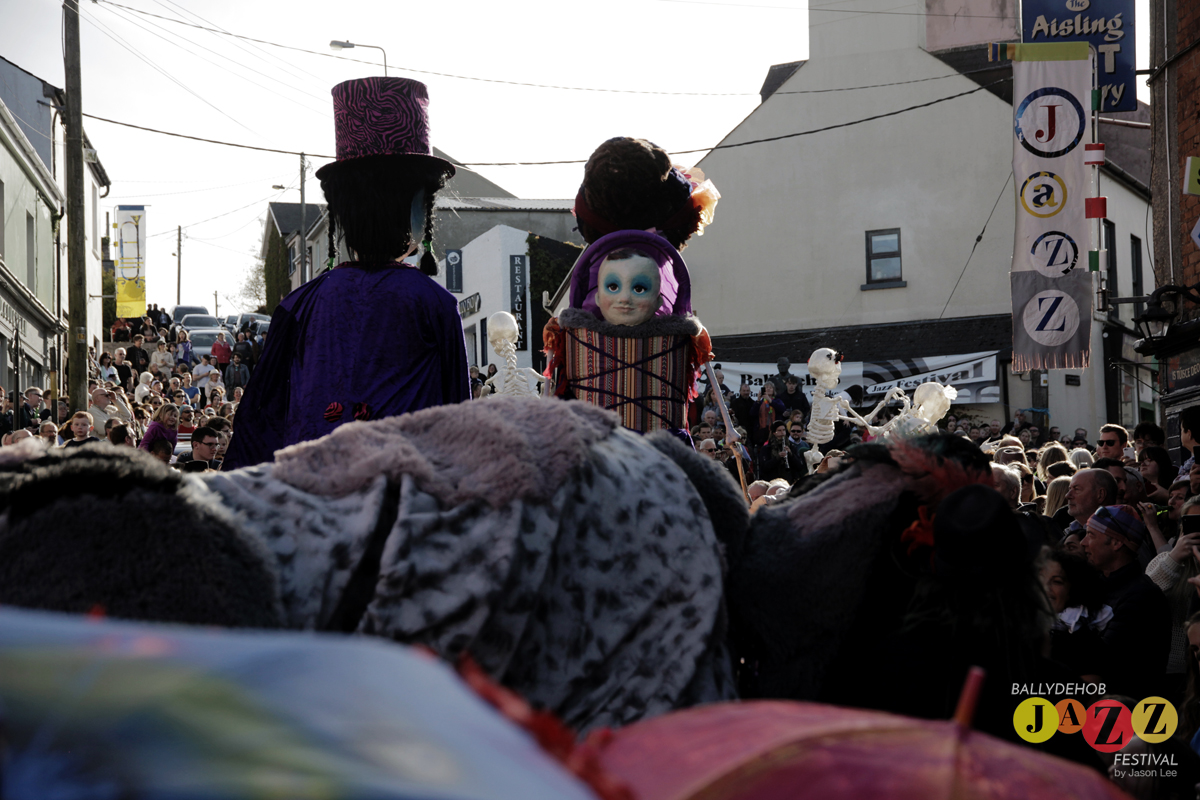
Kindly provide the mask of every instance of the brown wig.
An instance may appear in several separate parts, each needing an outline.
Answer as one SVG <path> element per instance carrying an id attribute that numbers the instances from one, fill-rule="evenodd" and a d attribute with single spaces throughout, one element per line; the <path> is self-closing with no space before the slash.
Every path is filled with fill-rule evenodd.
<path id="1" fill-rule="evenodd" d="M 645 230 L 656 227 L 676 249 L 682 249 L 685 243 L 700 227 L 701 211 L 691 204 L 690 187 L 671 177 L 672 163 L 666 151 L 646 140 L 626 137 L 617 137 L 604 142 L 592 154 L 585 167 L 584 180 L 579 193 L 591 212 L 617 229 Z M 579 232 L 589 244 L 611 231 L 601 230 L 584 220 L 577 210 Z"/>
<path id="2" fill-rule="evenodd" d="M 421 272 L 431 276 L 437 274 L 437 262 L 432 245 L 434 230 L 434 199 L 437 191 L 444 187 L 447 177 L 444 167 L 423 161 L 408 160 L 398 156 L 384 155 L 354 159 L 321 179 L 321 186 L 328 204 L 330 253 L 335 254 L 336 231 L 340 229 L 345 242 L 361 263 L 371 266 L 388 264 L 404 256 L 414 244 L 423 244 L 424 250 L 420 263 Z M 424 189 L 424 229 L 418 233 L 411 230 L 413 200 Z"/>

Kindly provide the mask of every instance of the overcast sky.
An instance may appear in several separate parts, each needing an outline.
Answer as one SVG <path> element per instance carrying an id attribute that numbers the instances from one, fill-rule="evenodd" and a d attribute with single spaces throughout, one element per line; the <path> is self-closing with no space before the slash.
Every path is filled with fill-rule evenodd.
<path id="1" fill-rule="evenodd" d="M 331 38 L 386 47 L 390 75 L 418 78 L 430 87 L 433 144 L 462 162 L 584 160 L 601 141 L 618 134 L 645 137 L 672 151 L 710 147 L 754 109 L 769 65 L 808 58 L 807 10 L 804 0 L 734 0 L 706 3 L 665 0 L 614 0 L 580 3 L 569 0 L 439 0 L 423 3 L 370 0 L 203 0 L 116 0 L 121 5 L 81 0 L 84 113 L 178 133 L 265 147 L 329 155 L 334 151 L 330 88 L 340 81 L 382 73 L 379 50 L 358 48 L 340 53 L 372 64 L 332 58 Z M 299 159 L 294 156 L 247 151 L 162 136 L 85 119 L 85 127 L 113 184 L 105 209 L 124 203 L 148 205 L 148 301 L 169 306 L 175 303 L 175 226 L 184 226 L 182 302 L 212 305 L 217 290 L 222 313 L 242 310 L 236 296 L 247 271 L 253 268 L 268 200 L 298 201 Z M 60 41 L 61 4 L 56 0 L 0 0 L 0 55 L 57 86 L 64 86 Z M 557 166 L 479 167 L 481 173 L 520 197 L 572 198 L 582 177 L 582 164 Z M 247 42 L 125 10 L 121 6 L 315 52 L 314 54 Z M 1148 0 L 1138 0 L 1139 68 L 1146 66 Z M 585 91 L 512 85 L 502 81 L 624 91 Z M 319 184 L 309 174 L 308 200 L 320 202 Z M 699 161 L 699 154 L 677 158 L 685 166 Z M 637 94 L 633 92 L 708 93 L 703 95 Z"/>

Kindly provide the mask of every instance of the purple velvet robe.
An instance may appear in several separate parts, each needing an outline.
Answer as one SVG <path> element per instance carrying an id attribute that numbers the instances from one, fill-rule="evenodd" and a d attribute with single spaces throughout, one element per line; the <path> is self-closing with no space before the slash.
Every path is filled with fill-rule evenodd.
<path id="1" fill-rule="evenodd" d="M 281 447 L 325 436 L 345 421 L 376 419 L 470 399 L 470 386 L 462 325 L 455 297 L 416 268 L 393 266 L 368 270 L 346 263 L 305 284 L 284 299 L 274 313 L 262 354 L 237 409 L 234 434 L 225 462 L 225 470 L 269 461 Z"/>

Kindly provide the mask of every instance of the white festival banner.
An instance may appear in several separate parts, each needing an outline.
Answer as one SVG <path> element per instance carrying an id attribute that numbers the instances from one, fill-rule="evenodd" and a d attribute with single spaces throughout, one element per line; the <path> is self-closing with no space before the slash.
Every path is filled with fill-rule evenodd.
<path id="1" fill-rule="evenodd" d="M 992 53 L 1012 62 L 1014 81 L 1014 144 L 1013 167 L 1016 192 L 1016 217 L 1014 249 L 1010 274 L 1013 310 L 1013 370 L 1083 368 L 1089 365 L 1093 286 L 1088 267 L 1088 251 L 1092 248 L 1084 201 L 1090 190 L 1089 168 L 1084 165 L 1084 145 L 1092 143 L 1090 120 L 1093 61 L 1087 42 L 1022 45 L 992 45 Z"/>

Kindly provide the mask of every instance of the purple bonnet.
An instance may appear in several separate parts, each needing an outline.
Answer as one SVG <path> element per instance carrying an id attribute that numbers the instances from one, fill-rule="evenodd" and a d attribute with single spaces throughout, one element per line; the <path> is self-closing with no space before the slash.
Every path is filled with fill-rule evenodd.
<path id="1" fill-rule="evenodd" d="M 570 306 L 588 311 L 599 319 L 603 318 L 596 301 L 600 265 L 610 253 L 628 247 L 645 254 L 655 262 L 659 268 L 661 304 L 655 316 L 677 315 L 682 316 L 691 315 L 690 290 L 690 279 L 687 267 L 680 253 L 664 238 L 654 233 L 635 230 L 621 230 L 606 235 L 597 240 L 584 251 L 574 266 L 571 279 Z"/>

